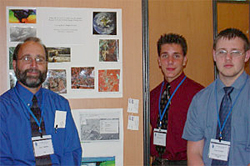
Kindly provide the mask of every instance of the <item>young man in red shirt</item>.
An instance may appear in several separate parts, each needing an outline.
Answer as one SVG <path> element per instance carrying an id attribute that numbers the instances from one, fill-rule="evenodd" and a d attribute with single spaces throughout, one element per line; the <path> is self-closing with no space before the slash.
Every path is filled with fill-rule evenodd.
<path id="1" fill-rule="evenodd" d="M 187 62 L 186 52 L 187 54 L 187 44 L 185 38 L 181 35 L 169 33 L 161 36 L 157 43 L 158 49 L 158 62 L 164 76 L 164 80 L 155 88 L 150 92 L 150 112 L 151 134 L 151 141 L 150 145 L 151 149 L 151 156 L 153 157 L 153 161 L 152 165 L 187 165 L 187 141 L 181 138 L 189 106 L 194 95 L 204 87 L 184 75 L 183 70 Z"/>

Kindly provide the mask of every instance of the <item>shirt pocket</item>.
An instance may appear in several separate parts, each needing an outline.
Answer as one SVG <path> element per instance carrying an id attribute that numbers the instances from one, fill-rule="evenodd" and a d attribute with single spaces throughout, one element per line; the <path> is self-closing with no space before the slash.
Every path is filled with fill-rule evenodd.
<path id="1" fill-rule="evenodd" d="M 250 153 L 250 126 L 250 122 L 248 118 L 246 116 L 244 117 L 235 116 L 234 119 L 231 136 L 232 145 L 231 154 L 231 161 L 232 161 L 231 165 L 239 165 L 239 163 L 243 163 L 240 165 L 248 165 L 246 164 L 250 163 L 250 157 L 249 159 Z"/>
<path id="2" fill-rule="evenodd" d="M 234 122 L 232 135 L 234 137 L 232 138 L 235 143 L 240 146 L 244 146 L 244 149 L 249 152 L 250 152 L 250 123 L 248 119 L 244 117 L 234 117 Z"/>

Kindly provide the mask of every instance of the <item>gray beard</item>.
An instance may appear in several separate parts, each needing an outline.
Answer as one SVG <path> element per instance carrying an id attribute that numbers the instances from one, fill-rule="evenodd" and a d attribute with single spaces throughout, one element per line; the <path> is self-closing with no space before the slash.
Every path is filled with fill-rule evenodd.
<path id="1" fill-rule="evenodd" d="M 42 72 L 36 69 L 28 69 L 23 72 L 21 72 L 17 67 L 16 70 L 15 74 L 17 78 L 18 82 L 19 81 L 26 86 L 30 88 L 36 88 L 40 86 L 45 80 L 47 75 L 47 70 L 44 72 Z M 27 73 L 31 71 L 35 71 L 40 73 L 39 74 L 38 76 L 27 76 Z"/>

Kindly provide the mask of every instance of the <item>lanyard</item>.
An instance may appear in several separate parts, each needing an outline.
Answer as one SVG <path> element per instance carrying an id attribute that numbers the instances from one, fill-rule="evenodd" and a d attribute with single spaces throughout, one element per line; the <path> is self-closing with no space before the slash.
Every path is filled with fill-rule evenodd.
<path id="1" fill-rule="evenodd" d="M 217 84 L 215 87 L 216 102 L 217 114 L 217 118 L 220 131 L 219 135 L 219 139 L 222 139 L 222 132 L 229 117 L 236 102 L 237 101 L 240 94 L 245 86 L 248 79 L 248 78 L 246 79 L 244 84 L 240 90 L 240 91 L 236 97 L 236 98 L 231 107 L 229 112 L 228 112 L 227 116 L 222 125 L 221 127 L 221 124 L 219 114 L 218 102 L 217 91 Z"/>
<path id="2" fill-rule="evenodd" d="M 30 114 L 34 119 L 39 128 L 39 133 L 42 134 L 41 126 L 43 113 L 42 109 L 43 105 L 43 103 L 40 109 L 41 111 L 41 116 L 39 122 L 38 119 L 36 117 L 33 113 L 31 109 L 27 106 L 23 100 L 19 95 L 15 87 L 14 90 L 19 99 L 20 99 L 25 106 L 27 110 L 28 110 Z M 42 95 L 42 102 L 43 100 L 43 93 Z"/>
<path id="3" fill-rule="evenodd" d="M 161 126 L 161 122 L 163 118 L 163 116 L 164 116 L 169 105 L 171 101 L 171 100 L 175 94 L 178 89 L 182 84 L 185 80 L 186 79 L 186 75 L 178 85 L 169 99 L 165 107 L 163 112 L 161 114 L 160 103 L 162 95 L 162 91 L 164 86 L 164 80 L 162 83 L 161 89 L 159 97 L 159 108 L 160 122 L 160 128 Z"/>

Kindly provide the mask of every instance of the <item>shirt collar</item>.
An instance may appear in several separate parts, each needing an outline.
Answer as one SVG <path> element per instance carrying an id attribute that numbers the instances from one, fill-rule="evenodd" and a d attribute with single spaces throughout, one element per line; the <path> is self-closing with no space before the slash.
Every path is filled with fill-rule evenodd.
<path id="1" fill-rule="evenodd" d="M 245 71 L 244 71 L 234 83 L 233 83 L 232 87 L 236 88 L 234 89 L 239 89 L 240 90 L 242 86 L 244 86 L 245 83 L 248 78 L 248 76 Z"/>
<path id="2" fill-rule="evenodd" d="M 179 76 L 174 80 L 170 82 L 170 88 L 171 86 L 170 90 L 171 92 L 175 90 L 175 89 L 179 84 L 185 76 L 184 72 L 183 71 L 180 76 Z M 165 79 L 165 85 L 168 83 Z"/>
<path id="3" fill-rule="evenodd" d="M 17 92 L 22 99 L 25 103 L 27 105 L 32 105 L 32 99 L 34 94 L 27 89 L 18 82 L 17 81 L 16 87 L 15 87 L 17 91 Z M 37 98 L 39 106 L 41 104 L 42 100 L 42 88 L 40 88 L 36 94 L 35 94 Z"/>

